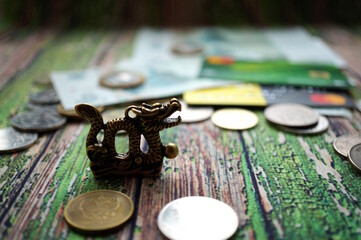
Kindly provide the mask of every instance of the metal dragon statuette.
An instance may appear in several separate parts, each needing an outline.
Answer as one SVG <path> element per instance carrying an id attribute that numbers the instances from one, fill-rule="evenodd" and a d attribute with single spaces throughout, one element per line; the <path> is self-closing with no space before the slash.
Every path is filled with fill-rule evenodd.
<path id="1" fill-rule="evenodd" d="M 82 117 L 90 121 L 91 127 L 86 140 L 86 151 L 90 161 L 90 167 L 95 177 L 102 177 L 120 175 L 136 174 L 148 177 L 159 176 L 162 168 L 163 161 L 163 157 L 174 158 L 178 155 L 178 149 L 176 145 L 172 143 L 164 146 L 161 141 L 159 132 L 164 129 L 179 125 L 181 122 L 181 117 L 175 118 L 169 118 L 175 111 L 181 111 L 181 104 L 177 99 L 173 98 L 169 103 L 165 104 L 156 103 L 151 105 L 143 103 L 140 107 L 132 105 L 126 108 L 124 118 L 117 118 L 104 123 L 103 118 L 99 111 L 93 106 L 86 104 L 80 104 L 75 106 L 75 111 Z M 125 130 L 129 135 L 129 152 L 118 154 L 115 145 L 115 134 L 121 130 Z M 146 140 L 148 145 L 148 152 L 143 152 L 140 145 L 142 134 Z M 104 130 L 104 138 L 102 142 L 98 142 L 97 135 L 102 130 Z M 134 113 L 135 117 L 128 116 L 130 111 Z"/>

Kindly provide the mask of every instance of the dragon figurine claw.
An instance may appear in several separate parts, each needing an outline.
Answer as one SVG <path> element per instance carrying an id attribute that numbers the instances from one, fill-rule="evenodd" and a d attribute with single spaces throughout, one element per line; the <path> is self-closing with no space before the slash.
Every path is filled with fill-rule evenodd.
<path id="1" fill-rule="evenodd" d="M 175 144 L 171 143 L 165 146 L 162 144 L 159 132 L 164 129 L 179 125 L 181 122 L 181 117 L 175 118 L 169 118 L 175 111 L 181 111 L 181 104 L 177 99 L 173 98 L 169 103 L 165 104 L 156 103 L 151 105 L 143 103 L 139 106 L 131 105 L 126 108 L 124 118 L 116 118 L 104 123 L 103 118 L 99 111 L 91 105 L 87 104 L 79 104 L 75 106 L 76 113 L 91 123 L 91 127 L 86 139 L 86 151 L 90 161 L 90 167 L 95 177 L 105 177 L 107 176 L 136 174 L 148 177 L 160 176 L 164 155 L 168 158 L 175 158 L 178 153 L 178 148 Z M 118 154 L 115 147 L 115 134 L 121 130 L 125 130 L 129 135 L 129 152 Z M 141 137 L 143 135 L 148 144 L 148 151 L 145 153 L 140 149 Z M 104 130 L 104 138 L 102 142 L 98 142 L 97 135 L 102 130 Z M 136 117 L 128 116 L 131 110 Z"/>

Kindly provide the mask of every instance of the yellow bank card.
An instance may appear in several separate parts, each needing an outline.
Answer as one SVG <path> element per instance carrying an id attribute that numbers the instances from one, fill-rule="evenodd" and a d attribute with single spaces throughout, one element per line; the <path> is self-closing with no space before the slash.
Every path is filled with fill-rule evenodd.
<path id="1" fill-rule="evenodd" d="M 191 105 L 219 105 L 252 106 L 266 106 L 267 104 L 266 100 L 263 95 L 261 87 L 259 84 L 249 83 L 241 83 L 243 84 L 230 85 L 219 87 L 190 91 L 183 93 L 183 100 L 187 103 Z"/>

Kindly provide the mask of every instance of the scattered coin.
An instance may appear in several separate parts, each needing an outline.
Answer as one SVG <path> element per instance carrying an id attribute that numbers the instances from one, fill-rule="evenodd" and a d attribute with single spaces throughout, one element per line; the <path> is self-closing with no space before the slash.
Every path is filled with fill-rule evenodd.
<path id="1" fill-rule="evenodd" d="M 202 46 L 199 44 L 195 42 L 187 41 L 182 41 L 184 42 L 179 42 L 173 45 L 172 49 L 173 53 L 180 55 L 189 55 L 201 53 L 203 50 Z"/>
<path id="2" fill-rule="evenodd" d="M 58 129 L 66 123 L 66 118 L 65 118 L 54 112 L 47 112 L 33 111 L 28 112 L 23 112 L 16 115 L 11 119 L 11 123 L 13 127 L 22 131 L 31 132 L 42 132 L 54 130 Z"/>
<path id="3" fill-rule="evenodd" d="M 100 84 L 103 86 L 113 88 L 128 88 L 135 87 L 140 85 L 144 83 L 145 78 L 142 74 L 135 72 L 125 71 L 119 70 L 121 71 L 111 71 L 107 73 L 100 77 Z"/>
<path id="4" fill-rule="evenodd" d="M 19 151 L 28 148 L 33 144 L 34 144 L 38 137 L 38 133 L 27 133 L 19 132 L 14 129 L 10 127 L 6 128 L 0 129 L 0 153 L 7 153 Z"/>
<path id="5" fill-rule="evenodd" d="M 36 104 L 29 102 L 27 104 L 27 108 L 31 111 L 52 111 L 56 112 L 57 110 L 57 104 L 45 104 L 39 105 L 41 104 Z"/>
<path id="6" fill-rule="evenodd" d="M 131 199 L 126 195 L 118 191 L 106 190 L 98 190 L 90 192 L 78 196 L 70 201 L 64 209 L 64 218 L 69 225 L 79 230 L 92 232 L 97 231 L 102 231 L 114 229 L 126 222 L 132 215 L 134 210 L 134 205 Z"/>
<path id="7" fill-rule="evenodd" d="M 275 104 L 266 108 L 264 112 L 265 118 L 269 121 L 275 124 L 294 128 L 301 127 L 309 127 L 316 124 L 319 120 L 319 114 L 311 108 L 304 105 L 298 104 Z"/>
<path id="8" fill-rule="evenodd" d="M 335 140 L 333 144 L 334 149 L 341 155 L 345 157 L 347 157 L 347 155 L 351 147 L 359 143 L 361 143 L 361 135 L 345 135 L 341 136 L 336 139 Z"/>
<path id="9" fill-rule="evenodd" d="M 232 236 L 238 227 L 238 217 L 235 211 L 228 205 L 218 200 L 206 197 L 195 196 L 191 197 L 186 197 L 175 200 L 167 204 L 160 212 L 158 216 L 158 226 L 161 232 L 167 237 L 171 239 L 226 239 Z"/>
<path id="10" fill-rule="evenodd" d="M 329 123 L 326 117 L 320 115 L 317 125 L 309 128 L 292 128 L 280 125 L 278 125 L 278 127 L 285 131 L 287 131 L 293 133 L 307 135 L 317 134 L 323 132 L 327 130 L 329 126 Z"/>
<path id="11" fill-rule="evenodd" d="M 236 130 L 245 130 L 253 127 L 257 125 L 258 123 L 258 119 L 257 115 L 250 111 L 249 110 L 232 108 L 227 108 L 215 111 L 211 118 L 213 123 L 217 126 L 225 129 Z"/>
<path id="12" fill-rule="evenodd" d="M 51 82 L 48 74 L 40 74 L 42 75 L 38 75 L 37 78 L 36 76 L 34 82 L 37 84 L 49 86 L 51 85 Z"/>
<path id="13" fill-rule="evenodd" d="M 81 120 L 83 119 L 74 111 L 76 110 L 65 110 L 62 105 L 63 104 L 58 104 L 57 107 L 57 112 L 61 115 L 69 118 Z M 99 112 L 103 112 L 104 111 L 104 107 L 97 107 L 97 108 Z"/>
<path id="14" fill-rule="evenodd" d="M 203 121 L 209 119 L 212 115 L 214 111 L 213 108 L 209 107 L 201 107 L 199 108 L 189 107 L 185 102 L 181 101 L 182 108 L 182 112 L 176 112 L 169 117 L 174 118 L 178 118 L 176 117 L 181 116 L 182 120 L 182 123 L 191 123 Z"/>
<path id="15" fill-rule="evenodd" d="M 359 172 L 361 172 L 361 143 L 359 143 L 351 147 L 348 153 L 348 159 L 353 167 Z"/>
<path id="16" fill-rule="evenodd" d="M 59 98 L 58 98 L 56 93 L 55 90 L 51 89 L 49 90 L 47 90 L 35 93 L 30 95 L 29 98 L 32 103 L 39 104 L 55 104 L 60 102 Z"/>

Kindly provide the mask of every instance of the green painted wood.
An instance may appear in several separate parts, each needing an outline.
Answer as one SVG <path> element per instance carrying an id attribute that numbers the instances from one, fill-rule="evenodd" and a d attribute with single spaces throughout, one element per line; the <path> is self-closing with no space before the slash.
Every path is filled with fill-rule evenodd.
<path id="1" fill-rule="evenodd" d="M 88 166 L 89 162 L 85 153 L 85 140 L 90 127 L 88 123 L 68 122 L 66 126 L 52 133 L 42 134 L 36 144 L 28 150 L 14 154 L 0 155 L 0 239 L 84 239 L 89 237 L 69 229 L 63 218 L 63 210 L 69 200 L 80 194 L 97 189 L 111 189 L 121 191 L 132 198 L 136 206 L 134 216 L 118 231 L 101 237 L 108 239 L 164 239 L 157 227 L 156 218 L 163 206 L 175 199 L 187 196 L 207 196 L 221 200 L 233 207 L 239 216 L 240 226 L 233 239 L 360 239 L 361 225 L 361 184 L 360 177 L 347 161 L 334 152 L 332 142 L 338 135 L 360 132 L 361 114 L 354 110 L 352 120 L 340 118 L 329 118 L 331 126 L 327 132 L 316 136 L 301 136 L 285 133 L 269 125 L 264 119 L 262 111 L 258 110 L 259 126 L 247 131 L 227 131 L 214 126 L 210 120 L 195 124 L 185 124 L 160 132 L 163 143 L 175 142 L 179 148 L 179 156 L 173 160 L 165 159 L 161 176 L 157 178 L 122 177 L 115 179 L 95 180 Z M 37 51 L 37 56 L 21 71 L 13 74 L 0 93 L 0 127 L 10 126 L 9 116 L 25 109 L 29 94 L 45 88 L 34 84 L 34 76 L 52 70 L 80 69 L 95 66 L 105 67 L 130 54 L 133 32 L 84 31 L 55 32 L 46 36 L 44 42 Z M 117 138 L 118 151 L 126 151 L 128 139 L 126 135 Z M 330 37 L 333 30 L 322 31 L 324 37 Z M 332 46 L 338 46 L 339 42 L 334 41 Z"/>

